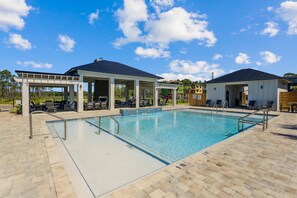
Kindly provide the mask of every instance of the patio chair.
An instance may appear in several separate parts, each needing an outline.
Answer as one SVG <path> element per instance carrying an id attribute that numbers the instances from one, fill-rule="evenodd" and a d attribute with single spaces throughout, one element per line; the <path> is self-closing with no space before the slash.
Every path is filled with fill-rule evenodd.
<path id="1" fill-rule="evenodd" d="M 161 106 L 167 106 L 168 104 L 168 99 L 167 97 L 165 100 L 164 99 L 162 103 L 161 101 Z"/>
<path id="2" fill-rule="evenodd" d="M 206 107 L 211 107 L 211 100 L 207 99 L 209 100 L 206 100 L 206 104 L 205 102 Z"/>
<path id="3" fill-rule="evenodd" d="M 94 109 L 97 110 L 101 108 L 101 103 L 99 102 L 95 102 L 94 105 Z"/>
<path id="4" fill-rule="evenodd" d="M 99 95 L 98 100 L 100 103 L 100 108 L 103 109 L 107 109 L 108 104 L 108 100 L 107 96 L 100 96 Z"/>
<path id="5" fill-rule="evenodd" d="M 262 108 L 266 108 L 270 110 L 272 109 L 274 102 L 275 101 L 267 101 L 267 104 L 260 107 Z"/>
<path id="6" fill-rule="evenodd" d="M 256 100 L 250 100 L 248 104 L 248 108 L 251 109 L 255 109 L 256 107 Z"/>
<path id="7" fill-rule="evenodd" d="M 90 102 L 89 103 L 85 103 L 84 108 L 84 110 L 94 110 L 94 104 Z"/>
<path id="8" fill-rule="evenodd" d="M 217 108 L 218 107 L 222 107 L 222 100 L 217 100 L 216 103 Z"/>
<path id="9" fill-rule="evenodd" d="M 54 114 L 57 110 L 54 104 L 54 102 L 46 102 L 46 111 L 49 112 L 54 112 Z"/>

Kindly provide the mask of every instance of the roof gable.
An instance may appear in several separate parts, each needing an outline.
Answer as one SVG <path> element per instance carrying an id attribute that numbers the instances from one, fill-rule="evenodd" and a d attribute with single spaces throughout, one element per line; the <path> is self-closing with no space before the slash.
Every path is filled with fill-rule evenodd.
<path id="1" fill-rule="evenodd" d="M 281 77 L 273 74 L 271 74 L 264 72 L 248 68 L 249 69 L 244 69 L 233 72 L 206 82 L 207 84 L 216 83 L 238 82 L 245 81 L 267 80 L 277 79 L 281 79 Z"/>
<path id="2" fill-rule="evenodd" d="M 92 63 L 91 63 L 71 68 L 71 69 L 66 72 L 66 74 L 74 73 L 78 70 L 82 70 L 87 71 L 104 73 L 115 74 L 123 75 L 136 76 L 152 78 L 161 79 L 163 78 L 155 75 L 126 65 L 116 62 L 104 60 L 99 59 L 98 61 L 97 59 Z"/>

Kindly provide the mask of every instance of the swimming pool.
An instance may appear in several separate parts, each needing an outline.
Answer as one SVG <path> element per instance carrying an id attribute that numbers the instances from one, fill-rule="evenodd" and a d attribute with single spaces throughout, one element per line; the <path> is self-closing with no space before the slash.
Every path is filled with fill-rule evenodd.
<path id="1" fill-rule="evenodd" d="M 67 140 L 62 142 L 86 179 L 95 195 L 98 196 L 161 168 L 169 164 L 184 158 L 221 141 L 238 133 L 238 119 L 244 114 L 221 112 L 212 114 L 210 111 L 185 109 L 181 110 L 165 111 L 159 113 L 129 116 L 112 116 L 119 123 L 120 129 L 117 135 L 117 123 L 110 117 L 102 117 L 100 125 L 102 129 L 99 135 L 99 121 L 98 117 L 73 120 L 67 121 Z M 47 122 L 51 131 L 56 133 L 63 138 L 63 122 Z M 251 119 L 260 121 L 261 116 L 253 116 Z M 244 130 L 253 126 L 250 124 L 244 124 Z"/>

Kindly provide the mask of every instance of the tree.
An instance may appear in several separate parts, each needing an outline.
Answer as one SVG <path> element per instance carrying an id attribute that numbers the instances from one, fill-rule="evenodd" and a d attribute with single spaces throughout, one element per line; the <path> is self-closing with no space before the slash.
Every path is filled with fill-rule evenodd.
<path id="1" fill-rule="evenodd" d="M 20 85 L 14 80 L 15 76 L 11 74 L 11 72 L 7 70 L 4 70 L 0 71 L 0 83 L 1 93 L 0 91 L 1 97 L 2 99 L 11 100 L 13 101 L 13 106 L 14 104 L 14 100 L 18 93 L 20 89 Z"/>

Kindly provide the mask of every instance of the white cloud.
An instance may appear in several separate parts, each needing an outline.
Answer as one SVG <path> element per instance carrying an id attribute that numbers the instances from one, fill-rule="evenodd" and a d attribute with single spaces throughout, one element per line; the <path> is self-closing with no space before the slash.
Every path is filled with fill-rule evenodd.
<path id="1" fill-rule="evenodd" d="M 94 20 L 95 21 L 99 19 L 99 10 L 97 9 L 95 13 L 91 13 L 89 16 L 89 24 L 94 24 Z"/>
<path id="2" fill-rule="evenodd" d="M 169 9 L 167 8 L 173 7 L 174 3 L 174 0 L 150 0 L 150 3 L 152 6 L 156 11 L 158 13 L 162 10 Z"/>
<path id="3" fill-rule="evenodd" d="M 14 48 L 24 50 L 28 50 L 32 49 L 32 45 L 31 44 L 28 40 L 23 38 L 21 35 L 17 34 L 10 33 L 9 35 L 9 39 L 8 39 L 7 43 L 13 45 Z"/>
<path id="4" fill-rule="evenodd" d="M 269 6 L 265 9 L 269 12 L 271 12 L 275 9 L 271 6 Z"/>
<path id="5" fill-rule="evenodd" d="M 250 58 L 247 54 L 243 53 L 239 53 L 239 55 L 235 58 L 235 62 L 238 64 L 250 64 L 251 62 L 250 63 Z"/>
<path id="6" fill-rule="evenodd" d="M 216 54 L 213 56 L 213 60 L 218 60 L 224 57 L 220 54 Z"/>
<path id="7" fill-rule="evenodd" d="M 147 5 L 144 0 L 124 0 L 124 7 L 117 10 L 116 15 L 119 22 L 119 28 L 122 32 L 124 36 L 116 39 L 114 43 L 114 47 L 118 48 L 124 45 L 135 42 L 145 44 L 148 49 L 156 46 L 159 48 L 169 48 L 170 43 L 180 41 L 189 42 L 196 40 L 209 46 L 213 46 L 217 40 L 213 32 L 208 30 L 208 23 L 205 19 L 206 15 L 189 12 L 180 7 L 171 8 L 174 4 L 174 0 L 150 0 L 153 7 L 158 7 L 158 10 L 152 13 L 149 13 Z M 164 11 L 162 8 L 167 8 L 170 10 Z"/>
<path id="8" fill-rule="evenodd" d="M 26 0 L 0 0 L 0 29 L 4 31 L 8 31 L 11 28 L 19 29 L 23 29 L 25 25 L 25 22 L 23 18 L 24 17 L 28 16 L 30 11 L 32 7 L 27 5 L 25 1 Z"/>
<path id="9" fill-rule="evenodd" d="M 287 33 L 290 35 L 296 35 L 297 33 L 297 2 L 293 1 L 286 1 L 282 3 L 281 3 L 280 7 L 278 10 L 279 16 L 280 14 L 281 19 L 288 23 L 288 28 Z"/>
<path id="10" fill-rule="evenodd" d="M 212 72 L 214 72 L 215 76 L 219 76 L 225 73 L 224 70 L 219 67 L 219 64 L 212 64 L 208 63 L 205 61 L 198 61 L 194 62 L 187 60 L 181 60 L 177 59 L 170 62 L 169 67 L 170 71 L 169 73 L 157 74 L 160 76 L 166 79 L 167 80 L 182 79 L 187 78 L 191 80 L 200 80 L 202 81 L 211 79 Z"/>
<path id="11" fill-rule="evenodd" d="M 265 22 L 266 28 L 259 34 L 266 35 L 266 34 L 269 35 L 271 37 L 272 37 L 277 35 L 279 31 L 278 24 L 274 22 L 267 22 L 266 24 Z"/>
<path id="12" fill-rule="evenodd" d="M 31 66 L 34 68 L 40 69 L 38 68 L 44 68 L 48 69 L 52 68 L 53 65 L 48 63 L 43 63 L 41 62 L 37 63 L 33 61 L 22 61 L 24 62 L 20 61 L 17 61 L 16 64 L 24 66 L 24 67 Z"/>
<path id="13" fill-rule="evenodd" d="M 256 65 L 261 66 L 263 64 L 260 62 L 256 62 Z"/>
<path id="14" fill-rule="evenodd" d="M 212 31 L 207 31 L 208 22 L 203 20 L 199 20 L 201 16 L 195 13 L 190 13 L 180 7 L 176 7 L 168 11 L 160 13 L 158 19 L 153 20 L 149 20 L 146 24 L 146 29 L 149 32 L 146 39 L 150 43 L 159 43 L 167 45 L 172 42 L 180 41 L 189 42 L 193 40 L 205 41 L 207 46 L 211 46 L 215 44 L 217 40 Z"/>
<path id="15" fill-rule="evenodd" d="M 262 57 L 262 59 L 266 62 L 264 63 L 271 64 L 275 63 L 279 61 L 280 61 L 281 57 L 282 56 L 279 56 L 269 51 L 262 51 L 264 52 L 260 52 L 260 54 Z"/>
<path id="16" fill-rule="evenodd" d="M 146 21 L 148 17 L 147 10 L 147 5 L 146 5 L 144 0 L 124 0 L 124 7 L 123 9 L 119 9 L 117 10 L 116 15 L 119 21 L 119 27 L 125 37 L 119 38 L 114 42 L 114 46 L 117 47 L 121 47 L 121 46 L 131 42 L 140 42 L 143 40 L 141 34 L 142 36 L 142 31 L 139 27 L 139 22 L 141 22 Z"/>
<path id="17" fill-rule="evenodd" d="M 73 39 L 66 35 L 60 35 L 58 36 L 59 38 L 59 46 L 63 51 L 68 52 L 72 52 L 76 42 Z"/>
<path id="18" fill-rule="evenodd" d="M 137 47 L 135 51 L 135 54 L 144 58 L 166 58 L 170 57 L 170 52 L 160 48 L 149 48 Z"/>

